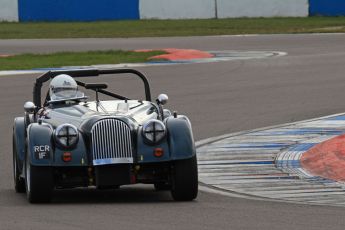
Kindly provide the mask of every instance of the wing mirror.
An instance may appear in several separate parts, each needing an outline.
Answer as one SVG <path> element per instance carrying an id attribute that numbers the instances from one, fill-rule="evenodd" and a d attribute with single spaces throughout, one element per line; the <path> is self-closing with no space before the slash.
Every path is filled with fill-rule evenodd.
<path id="1" fill-rule="evenodd" d="M 163 105 L 167 104 L 168 100 L 168 96 L 165 94 L 160 94 L 157 99 L 158 100 L 156 100 L 158 104 Z"/>
<path id="2" fill-rule="evenodd" d="M 29 101 L 24 104 L 24 108 L 25 112 L 30 113 L 28 114 L 33 114 L 35 111 L 36 107 L 34 103 L 30 101 Z"/>

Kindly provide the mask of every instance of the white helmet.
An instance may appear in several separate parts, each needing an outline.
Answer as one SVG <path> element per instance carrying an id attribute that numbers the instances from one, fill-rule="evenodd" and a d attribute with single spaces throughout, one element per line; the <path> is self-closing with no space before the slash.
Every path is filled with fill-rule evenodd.
<path id="1" fill-rule="evenodd" d="M 50 82 L 49 91 L 50 97 L 52 101 L 71 99 L 78 97 L 78 87 L 76 82 L 71 76 L 64 74 L 62 74 L 57 76 Z"/>

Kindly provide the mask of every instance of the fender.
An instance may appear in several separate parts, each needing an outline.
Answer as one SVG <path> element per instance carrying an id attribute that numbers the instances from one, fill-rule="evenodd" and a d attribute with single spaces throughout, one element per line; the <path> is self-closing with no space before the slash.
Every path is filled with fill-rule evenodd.
<path id="1" fill-rule="evenodd" d="M 32 165 L 39 166 L 51 166 L 53 161 L 53 147 L 51 142 L 53 133 L 53 128 L 49 125 L 44 123 L 42 124 L 33 123 L 28 126 L 27 130 L 28 146 L 27 150 L 30 157 L 30 161 Z"/>
<path id="2" fill-rule="evenodd" d="M 181 115 L 176 118 L 172 117 L 167 118 L 165 122 L 168 132 L 168 138 L 170 149 L 171 159 L 174 160 L 188 159 L 193 157 L 196 153 L 195 146 L 191 124 L 188 118 Z"/>
<path id="3" fill-rule="evenodd" d="M 79 139 L 78 143 L 75 148 L 66 150 L 56 147 L 54 143 L 53 136 L 53 128 L 48 124 L 44 123 L 40 125 L 35 123 L 29 125 L 28 130 L 28 152 L 29 150 L 31 164 L 37 166 L 62 166 L 66 167 L 73 166 L 85 166 L 89 164 L 89 160 L 87 156 L 87 152 L 83 138 L 79 132 Z M 68 162 L 64 162 L 62 159 L 63 152 L 70 152 L 72 155 L 72 161 Z"/>
<path id="4" fill-rule="evenodd" d="M 137 146 L 137 162 L 140 163 L 153 163 L 169 161 L 171 160 L 171 155 L 169 149 L 169 148 L 168 142 L 165 137 L 161 142 L 155 145 L 150 145 L 146 144 L 144 138 L 142 134 L 142 127 L 139 127 L 138 131 Z M 161 158 L 154 157 L 154 151 L 156 148 L 160 148 L 164 150 L 164 154 Z"/>
<path id="5" fill-rule="evenodd" d="M 88 158 L 88 152 L 85 146 L 85 143 L 81 133 L 79 131 L 79 139 L 77 145 L 72 149 L 65 150 L 57 147 L 54 150 L 54 160 L 53 165 L 56 166 L 70 167 L 71 166 L 86 166 L 91 164 Z M 68 152 L 72 154 L 72 160 L 69 162 L 64 162 L 62 157 L 64 152 Z"/>
<path id="6" fill-rule="evenodd" d="M 14 121 L 13 132 L 14 140 L 14 144 L 16 148 L 17 152 L 17 160 L 18 168 L 21 169 L 22 169 L 25 156 L 25 126 L 24 117 L 16 117 Z"/>

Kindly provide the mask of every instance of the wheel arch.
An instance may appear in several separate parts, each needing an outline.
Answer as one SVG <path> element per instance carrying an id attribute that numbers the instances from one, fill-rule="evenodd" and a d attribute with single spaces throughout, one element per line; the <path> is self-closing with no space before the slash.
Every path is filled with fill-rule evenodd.
<path id="1" fill-rule="evenodd" d="M 17 156 L 16 156 L 18 167 L 19 165 L 19 169 L 22 169 L 23 165 L 23 162 L 25 158 L 25 147 L 26 149 L 25 142 L 25 132 L 26 132 L 25 128 L 25 124 L 24 117 L 17 117 L 14 119 L 13 132 L 13 147 L 15 147 Z"/>
<path id="2" fill-rule="evenodd" d="M 189 120 L 186 116 L 181 115 L 176 118 L 172 117 L 167 118 L 165 123 L 168 131 L 168 138 L 171 157 L 172 160 L 178 160 L 191 158 L 196 155 L 194 139 L 191 124 Z"/>
<path id="3" fill-rule="evenodd" d="M 30 161 L 31 165 L 38 166 L 50 166 L 52 162 L 53 158 L 53 147 L 52 142 L 53 130 L 51 126 L 47 124 L 41 124 L 33 123 L 28 126 L 27 131 L 27 146 L 28 156 L 30 157 Z"/>

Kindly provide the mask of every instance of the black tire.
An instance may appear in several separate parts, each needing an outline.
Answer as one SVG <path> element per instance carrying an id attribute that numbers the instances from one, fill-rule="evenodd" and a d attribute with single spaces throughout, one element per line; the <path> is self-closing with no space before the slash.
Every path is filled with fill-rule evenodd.
<path id="1" fill-rule="evenodd" d="M 29 156 L 26 154 L 25 165 L 25 182 L 26 188 L 27 198 L 30 203 L 46 203 L 50 202 L 52 198 L 53 188 L 54 183 L 53 182 L 53 172 L 51 167 L 33 166 L 31 165 Z"/>
<path id="2" fill-rule="evenodd" d="M 25 193 L 26 189 L 25 186 L 25 182 L 24 178 L 20 177 L 21 172 L 19 169 L 17 158 L 17 151 L 16 144 L 15 135 L 13 135 L 13 169 L 14 183 L 15 191 L 18 193 Z"/>
<path id="3" fill-rule="evenodd" d="M 157 182 L 159 183 L 155 183 L 154 186 L 155 190 L 158 191 L 166 191 L 171 190 L 171 185 L 165 182 Z"/>
<path id="4" fill-rule="evenodd" d="M 197 197 L 198 191 L 198 177 L 197 160 L 196 155 L 190 159 L 184 160 L 180 160 L 175 162 L 172 172 L 172 185 L 171 192 L 172 196 L 175 201 L 189 201 L 193 200 Z"/>

